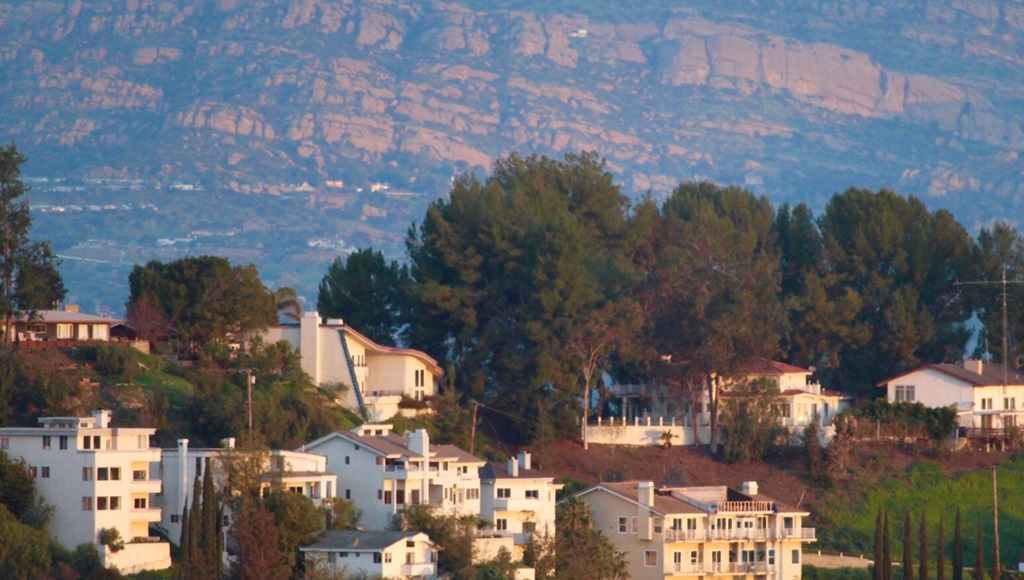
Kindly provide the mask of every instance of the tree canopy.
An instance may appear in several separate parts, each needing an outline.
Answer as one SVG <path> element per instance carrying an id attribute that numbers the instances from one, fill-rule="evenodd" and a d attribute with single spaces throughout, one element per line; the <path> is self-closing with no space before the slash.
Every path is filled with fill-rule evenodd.
<path id="1" fill-rule="evenodd" d="M 368 248 L 355 251 L 344 260 L 339 257 L 331 264 L 320 285 L 317 302 L 318 313 L 323 317 L 342 318 L 348 324 L 379 344 L 391 346 L 396 344 L 395 338 L 408 318 L 408 299 L 406 293 L 406 286 L 408 282 L 408 268 L 394 261 L 387 263 L 381 251 Z"/>
<path id="2" fill-rule="evenodd" d="M 29 235 L 32 223 L 28 201 L 23 198 L 27 190 L 20 178 L 22 165 L 26 160 L 13 143 L 5 147 L 0 147 L 0 318 L 4 323 L 4 329 L 12 328 L 12 322 L 16 317 L 24 315 L 33 316 L 37 311 L 53 307 L 64 298 L 66 291 L 58 269 L 59 262 L 48 242 L 30 242 Z M 13 332 L 4 332 L 3 339 L 5 344 L 12 344 L 14 337 Z"/>

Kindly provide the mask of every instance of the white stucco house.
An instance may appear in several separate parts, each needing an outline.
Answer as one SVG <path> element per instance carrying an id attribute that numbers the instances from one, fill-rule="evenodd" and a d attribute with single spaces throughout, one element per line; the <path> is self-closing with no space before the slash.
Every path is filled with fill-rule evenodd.
<path id="1" fill-rule="evenodd" d="M 437 551 L 427 534 L 421 532 L 403 531 L 341 531 L 329 530 L 321 533 L 316 543 L 300 548 L 306 559 L 315 567 L 333 574 L 355 577 L 363 576 L 411 580 L 424 580 L 437 578 Z"/>
<path id="2" fill-rule="evenodd" d="M 1017 370 L 1000 364 L 988 363 L 978 360 L 967 360 L 960 364 L 929 364 L 879 382 L 878 387 L 886 389 L 887 399 L 891 402 L 919 402 L 928 407 L 934 408 L 954 406 L 956 410 L 961 431 L 968 436 L 983 436 L 997 434 L 1007 427 L 1024 425 L 1022 405 L 1024 405 L 1024 375 Z"/>
<path id="3" fill-rule="evenodd" d="M 153 473 L 159 473 L 164 483 L 163 493 L 156 498 L 156 505 L 161 508 L 161 525 L 168 533 L 168 537 L 176 542 L 181 534 L 181 516 L 186 505 L 191 505 L 191 494 L 196 476 L 202 480 L 208 467 L 213 470 L 210 477 L 221 490 L 226 484 L 226 473 L 224 462 L 251 452 L 235 449 L 233 439 L 227 439 L 223 448 L 189 448 L 189 439 L 179 439 L 176 448 L 163 450 L 159 462 L 152 466 Z M 268 488 L 277 485 L 288 491 L 309 497 L 318 507 L 335 496 L 337 487 L 337 476 L 326 469 L 327 458 L 323 455 L 285 450 L 260 451 L 258 461 L 263 465 L 264 473 L 261 478 L 261 487 Z M 226 527 L 232 524 L 233 515 L 228 511 L 222 524 Z"/>
<path id="4" fill-rule="evenodd" d="M 321 454 L 327 457 L 327 470 L 338 476 L 337 495 L 353 501 L 362 512 L 361 525 L 370 530 L 388 530 L 398 512 L 407 507 L 424 504 L 436 505 L 442 512 L 460 515 L 478 515 L 481 507 L 481 484 L 478 472 L 485 462 L 454 446 L 432 444 L 428 433 L 421 429 L 401 435 L 393 434 L 391 424 L 365 424 L 351 430 L 332 433 L 302 446 L 299 451 Z"/>
<path id="5" fill-rule="evenodd" d="M 482 494 L 480 517 L 490 522 L 493 526 L 491 532 L 513 538 L 513 560 L 521 560 L 525 548 L 534 533 L 553 536 L 555 532 L 555 516 L 556 494 L 564 485 L 555 482 L 553 478 L 533 468 L 530 453 L 520 452 L 517 456 L 510 459 L 504 464 L 488 463 L 479 470 L 481 494 Z"/>
<path id="6" fill-rule="evenodd" d="M 34 475 L 37 491 L 55 510 L 49 526 L 50 537 L 69 549 L 83 543 L 96 544 L 103 564 L 126 573 L 165 569 L 171 565 L 169 544 L 149 534 L 149 526 L 161 521 L 161 510 L 153 504 L 154 496 L 162 492 L 160 475 L 150 467 L 161 460 L 161 449 L 150 447 L 150 436 L 156 432 L 151 428 L 124 428 L 112 426 L 110 410 L 97 410 L 89 417 L 48 417 L 39 419 L 39 427 L 25 428 L 12 427 L 0 428 L 0 448 L 11 457 L 24 459 Z M 98 535 L 101 529 L 116 529 L 125 543 L 124 548 L 116 552 L 100 544 Z"/>
<path id="7" fill-rule="evenodd" d="M 301 354 L 303 370 L 319 385 L 342 384 L 350 386 L 343 403 L 350 408 L 359 410 L 371 421 L 380 421 L 398 414 L 401 399 L 421 400 L 436 393 L 444 372 L 434 359 L 420 351 L 379 345 L 345 324 L 341 319 L 322 319 L 317 312 L 305 312 L 298 324 L 283 325 L 269 328 L 260 335 L 268 342 L 287 341 Z"/>

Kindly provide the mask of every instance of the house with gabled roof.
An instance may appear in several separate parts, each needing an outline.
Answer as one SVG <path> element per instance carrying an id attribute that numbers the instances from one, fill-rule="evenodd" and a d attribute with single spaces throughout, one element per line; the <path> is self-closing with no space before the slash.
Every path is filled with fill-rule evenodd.
<path id="1" fill-rule="evenodd" d="M 925 365 L 882 381 L 876 386 L 886 389 L 886 397 L 891 402 L 919 402 L 930 408 L 955 407 L 961 431 L 968 436 L 999 436 L 1005 428 L 1024 424 L 1022 406 L 1024 402 L 1024 375 L 1016 369 L 1004 365 L 975 360 L 967 360 L 959 364 L 942 363 Z"/>
<path id="2" fill-rule="evenodd" d="M 409 531 L 380 531 L 328 530 L 320 533 L 316 542 L 308 546 L 300 547 L 300 551 L 304 554 L 308 567 L 326 571 L 332 578 L 342 574 L 346 577 L 376 577 L 409 580 L 431 579 L 437 576 L 437 551 L 433 543 L 425 533 Z"/>
<path id="3" fill-rule="evenodd" d="M 481 491 L 479 469 L 485 465 L 484 461 L 454 446 L 431 444 L 429 434 L 421 429 L 401 435 L 393 434 L 391 424 L 363 424 L 350 431 L 337 431 L 302 446 L 299 450 L 327 456 L 327 469 L 338 476 L 338 496 L 353 501 L 363 514 L 360 523 L 369 530 L 388 530 L 396 515 L 405 507 L 425 504 L 435 505 L 444 512 L 460 515 L 479 515 Z"/>
<path id="4" fill-rule="evenodd" d="M 111 340 L 111 326 L 122 322 L 121 320 L 102 316 L 80 313 L 77 305 L 65 305 L 61 310 L 38 310 L 33 317 L 22 316 L 13 320 L 14 343 L 25 343 L 67 341 L 94 341 L 105 342 Z M 4 322 L 0 320 L 0 334 L 4 329 Z"/>
<path id="5" fill-rule="evenodd" d="M 656 486 L 652 481 L 604 482 L 576 494 L 591 510 L 595 527 L 626 557 L 628 574 L 633 578 L 695 579 L 714 575 L 798 579 L 802 576 L 803 544 L 815 540 L 815 529 L 803 527 L 803 518 L 809 515 L 807 511 L 782 504 L 760 493 L 756 482 L 745 482 L 739 490 L 721 486 L 681 487 Z"/>
<path id="6" fill-rule="evenodd" d="M 398 414 L 402 399 L 420 401 L 435 394 L 444 372 L 433 358 L 418 350 L 383 346 L 378 344 L 344 323 L 341 319 L 322 319 L 317 312 L 305 312 L 298 324 L 287 324 L 269 328 L 260 335 L 268 342 L 288 341 L 301 356 L 302 368 L 317 385 L 343 384 L 349 386 L 342 401 L 347 407 L 358 410 L 371 421 L 380 421 Z"/>
<path id="7" fill-rule="evenodd" d="M 562 483 L 556 483 L 553 477 L 534 468 L 530 453 L 521 452 L 504 463 L 488 463 L 479 469 L 479 474 L 482 498 L 481 503 L 480 517 L 491 523 L 491 533 L 513 537 L 513 559 L 521 561 L 525 547 L 530 543 L 534 534 L 554 536 L 555 530 L 555 509 L 557 492 L 564 487 Z"/>

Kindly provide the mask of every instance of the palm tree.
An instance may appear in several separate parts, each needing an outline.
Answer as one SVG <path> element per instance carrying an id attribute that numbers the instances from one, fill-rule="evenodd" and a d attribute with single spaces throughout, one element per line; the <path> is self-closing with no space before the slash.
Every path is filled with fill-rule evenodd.
<path id="1" fill-rule="evenodd" d="M 273 298 L 280 316 L 292 322 L 297 322 L 301 319 L 303 311 L 301 301 L 295 288 L 284 286 L 272 291 Z"/>

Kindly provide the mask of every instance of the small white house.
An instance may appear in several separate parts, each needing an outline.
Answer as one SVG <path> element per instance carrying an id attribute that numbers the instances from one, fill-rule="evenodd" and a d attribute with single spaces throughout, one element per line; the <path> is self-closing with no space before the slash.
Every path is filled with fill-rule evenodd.
<path id="1" fill-rule="evenodd" d="M 521 560 L 525 548 L 535 533 L 554 536 L 556 495 L 563 485 L 555 482 L 553 478 L 533 468 L 530 453 L 522 452 L 504 464 L 488 463 L 480 469 L 480 486 L 482 495 L 480 517 L 493 523 L 493 533 L 513 537 L 513 559 Z"/>
<path id="2" fill-rule="evenodd" d="M 436 578 L 437 571 L 437 551 L 426 533 L 407 531 L 341 531 L 329 530 L 321 533 L 317 543 L 299 549 L 311 564 L 332 574 L 342 574 L 346 577 L 364 575 L 375 577 L 415 580 Z"/>

